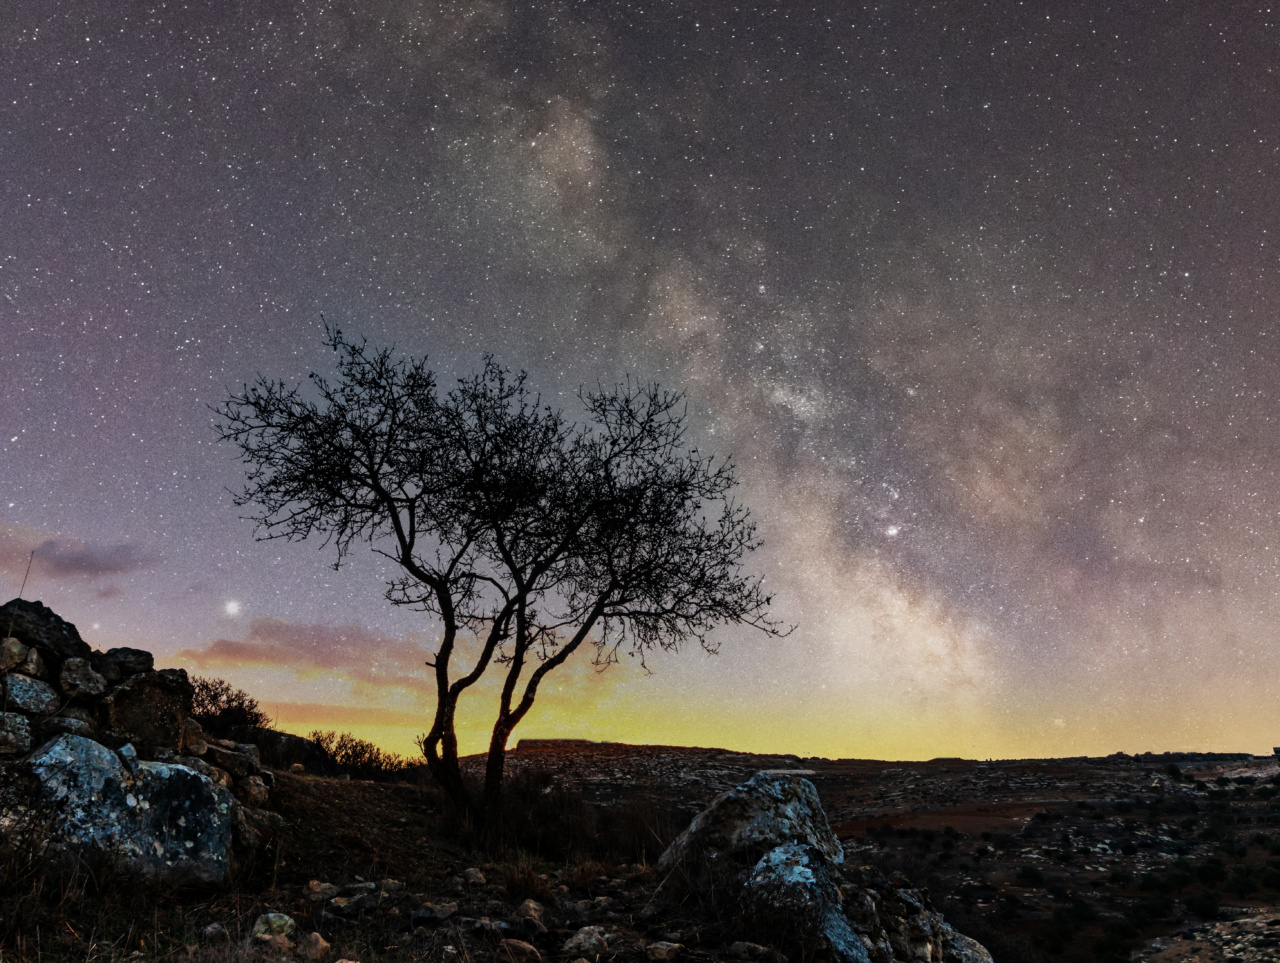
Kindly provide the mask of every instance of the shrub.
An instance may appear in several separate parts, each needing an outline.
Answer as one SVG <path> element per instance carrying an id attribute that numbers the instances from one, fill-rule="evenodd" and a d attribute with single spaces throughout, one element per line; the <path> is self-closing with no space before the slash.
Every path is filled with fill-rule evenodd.
<path id="1" fill-rule="evenodd" d="M 257 701 L 242 690 L 235 689 L 224 680 L 215 678 L 192 677 L 191 681 L 194 689 L 192 717 L 199 723 L 205 732 L 217 738 L 232 738 L 232 730 L 238 727 L 265 727 L 270 720 Z"/>
<path id="2" fill-rule="evenodd" d="M 1188 897 L 1185 901 L 1186 909 L 1201 919 L 1208 920 L 1217 919 L 1219 914 L 1219 895 L 1211 889 Z"/>
<path id="3" fill-rule="evenodd" d="M 353 778 L 373 780 L 387 780 L 401 777 L 418 768 L 397 754 L 384 751 L 372 743 L 358 738 L 348 732 L 338 733 L 332 730 L 325 731 L 317 730 L 309 733 L 308 738 L 315 743 L 333 768 Z"/>

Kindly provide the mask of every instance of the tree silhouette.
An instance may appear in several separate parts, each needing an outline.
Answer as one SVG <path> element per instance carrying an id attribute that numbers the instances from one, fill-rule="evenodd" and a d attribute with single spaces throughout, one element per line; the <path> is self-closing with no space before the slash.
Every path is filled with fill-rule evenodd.
<path id="1" fill-rule="evenodd" d="M 578 425 L 531 394 L 524 373 L 515 376 L 486 355 L 482 370 L 442 394 L 424 358 L 397 358 L 390 348 L 374 350 L 327 328 L 325 342 L 337 355 L 334 380 L 312 373 L 310 390 L 260 377 L 217 407 L 219 436 L 238 445 L 248 476 L 235 504 L 255 507 L 258 538 L 304 539 L 316 535 L 337 550 L 336 569 L 356 543 L 366 543 L 400 567 L 387 589 L 388 601 L 424 610 L 439 619 L 443 630 L 428 668 L 434 673 L 436 704 L 432 725 L 419 741 L 431 773 L 453 800 L 476 817 L 492 811 L 500 799 L 505 749 L 509 736 L 531 708 L 544 678 L 586 644 L 599 665 L 615 662 L 622 650 L 641 656 L 694 639 L 709 653 L 719 648 L 707 635 L 718 624 L 745 624 L 780 637 L 759 580 L 742 571 L 743 557 L 758 545 L 748 511 L 731 497 L 736 481 L 733 465 L 686 446 L 684 397 L 656 386 L 622 385 L 578 395 L 586 418 Z M 458 699 L 490 669 L 504 674 L 480 798 L 468 789 L 459 766 L 455 722 Z M 461 644 L 474 640 L 475 654 L 465 661 Z"/>

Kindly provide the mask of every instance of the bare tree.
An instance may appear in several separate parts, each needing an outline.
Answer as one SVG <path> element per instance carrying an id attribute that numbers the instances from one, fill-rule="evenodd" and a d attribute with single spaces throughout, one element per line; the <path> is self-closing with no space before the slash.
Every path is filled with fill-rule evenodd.
<path id="1" fill-rule="evenodd" d="M 419 741 L 430 770 L 454 801 L 479 817 L 498 804 L 507 739 L 531 708 L 544 678 L 586 644 L 593 647 L 596 664 L 608 665 L 624 650 L 640 656 L 694 639 L 709 653 L 718 649 L 707 633 L 718 624 L 745 624 L 779 637 L 759 579 L 744 573 L 741 560 L 758 545 L 748 511 L 731 497 L 736 480 L 732 463 L 703 455 L 685 443 L 686 412 L 682 396 L 648 384 L 577 393 L 586 414 L 582 424 L 572 423 L 529 391 L 525 374 L 513 375 L 486 355 L 482 371 L 442 394 L 424 359 L 400 358 L 327 329 L 326 343 L 338 354 L 334 380 L 312 373 L 310 391 L 261 377 L 218 407 L 220 437 L 239 446 L 248 477 L 236 505 L 254 506 L 259 538 L 305 539 L 316 534 L 337 549 L 336 569 L 355 544 L 366 542 L 401 570 L 386 591 L 389 600 L 438 617 L 443 630 L 429 666 L 435 677 L 436 707 L 431 728 Z M 482 797 L 475 799 L 462 779 L 454 722 L 459 698 L 492 667 L 504 675 L 490 742 Z M 472 641 L 478 654 L 467 660 L 460 645 Z"/>

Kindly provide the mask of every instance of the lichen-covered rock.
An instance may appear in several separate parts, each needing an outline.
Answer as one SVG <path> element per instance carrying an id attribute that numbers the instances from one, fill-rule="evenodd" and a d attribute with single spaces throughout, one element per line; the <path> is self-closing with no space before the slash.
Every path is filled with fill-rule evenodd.
<path id="1" fill-rule="evenodd" d="M 668 873 L 679 867 L 695 877 L 724 864 L 739 863 L 749 868 L 766 852 L 788 840 L 799 839 L 816 849 L 829 862 L 839 865 L 844 859 L 843 849 L 831 829 L 813 784 L 803 777 L 779 772 L 759 772 L 743 785 L 721 794 L 673 842 L 658 860 L 659 872 Z"/>
<path id="2" fill-rule="evenodd" d="M 191 715 L 194 690 L 183 669 L 166 669 L 130 676 L 101 700 L 102 728 L 114 734 L 117 740 L 132 742 L 148 756 L 159 749 L 181 752 L 186 720 Z"/>
<path id="3" fill-rule="evenodd" d="M 89 661 L 81 658 L 67 658 L 63 663 L 59 675 L 59 685 L 63 692 L 69 697 L 90 697 L 100 695 L 105 691 L 107 684 L 106 680 L 94 670 Z"/>
<path id="4" fill-rule="evenodd" d="M 48 650 L 60 660 L 68 658 L 89 658 L 92 650 L 81 638 L 75 626 L 59 617 L 39 601 L 13 599 L 0 608 L 0 624 L 9 629 L 9 634 L 28 646 L 39 646 Z"/>
<path id="5" fill-rule="evenodd" d="M 592 961 L 609 950 L 604 928 L 596 925 L 582 927 L 563 944 L 562 952 L 571 955 L 576 954 Z"/>
<path id="6" fill-rule="evenodd" d="M 112 648 L 104 653 L 94 653 L 92 661 L 96 670 L 111 683 L 116 683 L 129 676 L 151 672 L 154 668 L 154 659 L 151 653 L 144 650 L 125 647 Z"/>
<path id="7" fill-rule="evenodd" d="M 38 648 L 33 646 L 28 649 L 25 659 L 18 665 L 14 671 L 38 679 L 49 681 L 51 675 L 48 667 Z"/>
<path id="8" fill-rule="evenodd" d="M 63 735 L 40 748 L 28 763 L 47 801 L 54 805 L 57 815 L 52 842 L 59 848 L 97 850 L 113 858 L 122 869 L 174 881 L 223 882 L 230 871 L 232 816 L 238 807 L 231 795 L 213 784 L 210 780 L 182 766 L 143 761 L 135 762 L 133 776 L 118 754 L 92 740 L 76 735 Z"/>
<path id="9" fill-rule="evenodd" d="M 258 772 L 258 768 L 254 763 L 253 758 L 246 753 L 227 748 L 217 742 L 208 742 L 206 746 L 204 757 L 210 764 L 225 770 L 238 780 Z"/>
<path id="10" fill-rule="evenodd" d="M 10 709 L 30 715 L 50 715 L 57 712 L 62 701 L 56 691 L 44 681 L 14 672 L 3 677 L 3 691 L 5 704 Z"/>
<path id="11" fill-rule="evenodd" d="M 259 915 L 252 928 L 252 936 L 256 937 L 265 936 L 292 936 L 296 930 L 296 922 L 290 917 L 284 914 L 273 912 Z"/>
<path id="12" fill-rule="evenodd" d="M 743 894 L 744 906 L 762 928 L 781 933 L 790 932 L 796 941 L 808 949 L 828 951 L 839 963 L 869 963 L 868 952 L 842 912 L 842 899 L 838 883 L 831 875 L 826 857 L 810 844 L 795 839 L 770 850 L 757 863 L 746 883 Z"/>
<path id="13" fill-rule="evenodd" d="M 32 743 L 30 725 L 26 717 L 18 713 L 0 712 L 0 756 L 9 755 L 20 755 L 30 750 Z"/>

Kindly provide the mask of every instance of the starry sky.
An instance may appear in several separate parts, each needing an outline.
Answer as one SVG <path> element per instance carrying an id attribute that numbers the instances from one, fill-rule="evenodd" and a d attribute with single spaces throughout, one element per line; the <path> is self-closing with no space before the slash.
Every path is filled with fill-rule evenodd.
<path id="1" fill-rule="evenodd" d="M 331 369 L 321 321 L 432 361 L 442 382 L 471 373 L 489 351 L 574 415 L 577 387 L 631 377 L 687 391 L 693 440 L 734 459 L 765 546 L 750 558 L 794 632 L 785 640 L 725 631 L 717 658 L 696 649 L 599 674 L 584 660 L 569 665 L 518 733 L 883 758 L 1034 756 L 1186 749 L 1269 750 L 1280 738 L 1280 424 L 1280 236 L 1280 16 L 1265 3 L 1015 2 L 772 4 L 379 0 L 194 3 L 10 0 L 0 27 L 0 583 L 12 598 L 36 549 L 24 597 L 45 600 L 96 646 L 139 645 L 197 674 L 223 677 L 254 694 L 283 729 L 343 728 L 408 754 L 432 707 L 424 666 L 436 627 L 382 599 L 383 567 L 366 552 L 335 573 L 318 544 L 258 543 L 228 494 L 244 477 L 233 448 L 217 440 L 209 407 L 258 373 L 294 381 Z M 484 692 L 461 720 L 464 750 L 484 743 Z"/>

